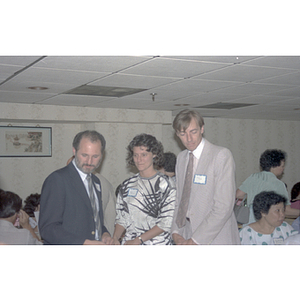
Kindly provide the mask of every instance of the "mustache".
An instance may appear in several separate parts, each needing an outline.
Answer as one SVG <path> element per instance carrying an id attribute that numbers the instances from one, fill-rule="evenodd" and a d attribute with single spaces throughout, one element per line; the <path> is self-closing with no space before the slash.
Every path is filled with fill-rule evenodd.
<path id="1" fill-rule="evenodd" d="M 82 167 L 86 166 L 89 167 L 97 167 L 95 165 L 85 164 L 83 164 Z"/>

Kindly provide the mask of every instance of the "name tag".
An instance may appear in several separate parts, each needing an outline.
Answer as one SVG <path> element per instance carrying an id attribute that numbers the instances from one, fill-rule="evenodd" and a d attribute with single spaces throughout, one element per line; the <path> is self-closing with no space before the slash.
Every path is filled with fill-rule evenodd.
<path id="1" fill-rule="evenodd" d="M 282 245 L 284 240 L 282 237 L 278 237 L 280 238 L 275 238 L 273 239 L 274 245 Z"/>
<path id="2" fill-rule="evenodd" d="M 128 192 L 127 196 L 131 197 L 135 197 L 137 195 L 138 191 L 137 189 L 130 188 Z"/>
<path id="3" fill-rule="evenodd" d="M 96 183 L 95 184 L 96 189 L 100 192 L 100 185 Z"/>
<path id="4" fill-rule="evenodd" d="M 194 182 L 196 184 L 200 184 L 205 185 L 207 180 L 207 176 L 205 175 L 199 174 L 195 174 L 194 179 L 193 183 Z"/>

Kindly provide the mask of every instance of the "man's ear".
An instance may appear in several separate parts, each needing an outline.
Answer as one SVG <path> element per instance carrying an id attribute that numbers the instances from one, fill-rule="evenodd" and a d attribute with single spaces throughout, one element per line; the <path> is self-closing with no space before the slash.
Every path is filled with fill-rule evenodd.
<path id="1" fill-rule="evenodd" d="M 200 130 L 201 134 L 205 133 L 204 132 L 204 125 L 203 125 Z"/>
<path id="2" fill-rule="evenodd" d="M 74 147 L 72 147 L 72 148 L 73 154 L 75 157 L 76 151 Z"/>

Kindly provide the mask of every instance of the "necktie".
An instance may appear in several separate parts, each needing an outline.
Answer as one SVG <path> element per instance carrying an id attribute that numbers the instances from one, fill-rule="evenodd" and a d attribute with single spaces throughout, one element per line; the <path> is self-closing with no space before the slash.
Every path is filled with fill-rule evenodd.
<path id="1" fill-rule="evenodd" d="M 100 219 L 96 204 L 97 199 L 96 198 L 94 193 L 92 180 L 91 175 L 92 174 L 88 174 L 86 178 L 88 183 L 89 195 L 93 211 L 95 224 L 95 228 L 98 233 L 98 240 L 102 239 L 101 238 L 101 228 Z"/>
<path id="2" fill-rule="evenodd" d="M 189 155 L 189 159 L 187 168 L 186 172 L 184 185 L 181 199 L 178 210 L 177 218 L 176 219 L 176 223 L 179 228 L 183 227 L 185 224 L 186 218 L 190 197 L 191 188 L 193 175 L 193 159 L 194 157 L 192 152 L 190 152 Z"/>

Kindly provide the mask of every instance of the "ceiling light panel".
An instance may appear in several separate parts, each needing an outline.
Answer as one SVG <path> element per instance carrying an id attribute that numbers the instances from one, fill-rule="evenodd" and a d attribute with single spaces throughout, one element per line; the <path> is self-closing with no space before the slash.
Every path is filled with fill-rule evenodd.
<path id="1" fill-rule="evenodd" d="M 145 91 L 145 89 L 140 89 L 121 87 L 114 87 L 100 86 L 88 85 L 84 85 L 68 91 L 63 94 L 72 94 L 83 95 L 98 96 L 117 97 L 121 97 L 126 96 Z"/>

